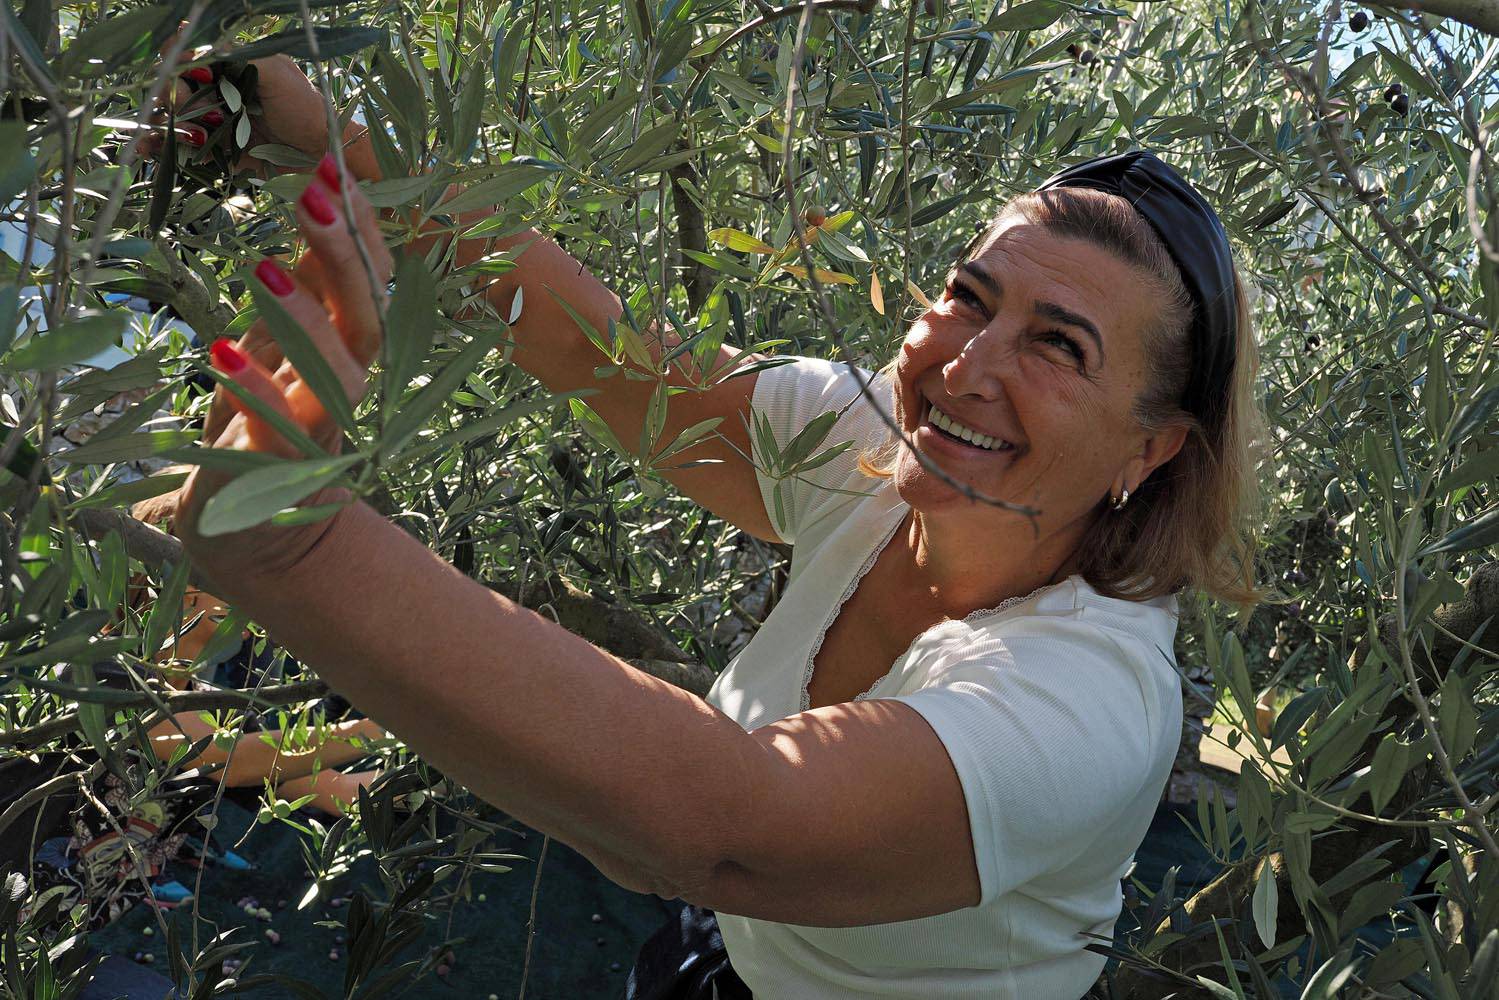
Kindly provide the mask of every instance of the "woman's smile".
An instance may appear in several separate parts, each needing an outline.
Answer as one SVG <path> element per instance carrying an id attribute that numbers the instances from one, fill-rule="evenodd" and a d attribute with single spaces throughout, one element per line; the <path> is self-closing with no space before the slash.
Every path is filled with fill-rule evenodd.
<path id="1" fill-rule="evenodd" d="M 925 452 L 984 462 L 1008 461 L 1017 450 L 1012 442 L 997 434 L 986 433 L 972 421 L 964 421 L 939 407 L 923 396 L 921 402 L 923 412 L 920 423 L 913 437 L 918 448 Z"/>

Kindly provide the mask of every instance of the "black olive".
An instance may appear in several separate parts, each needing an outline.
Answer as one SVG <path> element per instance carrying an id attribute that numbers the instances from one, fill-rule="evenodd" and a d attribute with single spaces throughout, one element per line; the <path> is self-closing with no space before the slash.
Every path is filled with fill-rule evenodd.
<path id="1" fill-rule="evenodd" d="M 1081 53 L 1078 57 L 1078 61 L 1083 65 L 1090 65 L 1097 61 L 1097 57 L 1092 49 L 1083 49 Z"/>
<path id="2" fill-rule="evenodd" d="M 1364 31 L 1369 25 L 1369 17 L 1367 13 L 1363 11 L 1356 11 L 1349 17 L 1349 24 L 1353 31 L 1360 32 Z"/>
<path id="3" fill-rule="evenodd" d="M 1404 117 L 1409 112 L 1409 99 L 1404 93 L 1396 95 L 1390 103 L 1391 109 L 1396 113 Z"/>
<path id="4" fill-rule="evenodd" d="M 1394 82 L 1387 87 L 1384 92 L 1384 99 L 1388 102 L 1392 101 L 1395 97 L 1403 93 L 1403 88 L 1402 84 L 1398 82 Z"/>

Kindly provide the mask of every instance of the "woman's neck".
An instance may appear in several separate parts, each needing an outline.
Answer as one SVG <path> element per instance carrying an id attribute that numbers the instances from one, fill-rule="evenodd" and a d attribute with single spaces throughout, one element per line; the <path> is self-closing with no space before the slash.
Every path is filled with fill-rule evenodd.
<path id="1" fill-rule="evenodd" d="M 962 525 L 945 525 L 911 510 L 897 535 L 902 543 L 902 564 L 914 590 L 924 593 L 947 617 L 960 618 L 973 611 L 996 606 L 1008 598 L 1025 595 L 1043 586 L 1064 580 L 1077 571 L 1079 560 L 1075 538 L 1046 537 L 1033 544 L 975 545 L 972 530 Z M 1030 526 L 1025 522 L 1016 522 L 1022 536 L 1029 540 Z M 1007 550 L 1013 555 L 1001 556 Z"/>

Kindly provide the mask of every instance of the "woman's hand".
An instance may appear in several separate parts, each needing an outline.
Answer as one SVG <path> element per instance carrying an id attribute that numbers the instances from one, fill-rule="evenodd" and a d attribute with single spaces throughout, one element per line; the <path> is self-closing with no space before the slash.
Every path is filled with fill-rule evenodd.
<path id="1" fill-rule="evenodd" d="M 379 232 L 373 207 L 353 183 L 339 175 L 331 156 L 323 159 L 295 208 L 300 230 L 309 248 L 290 273 L 268 258 L 255 267 L 255 277 L 303 328 L 339 380 L 351 403 L 357 403 L 366 392 L 369 365 L 381 347 L 378 309 L 382 311 L 393 262 Z M 262 526 L 224 535 L 201 536 L 196 529 L 204 504 L 228 481 L 228 475 L 198 467 L 184 485 L 174 527 L 194 562 L 210 577 L 232 588 L 233 576 L 245 573 L 281 574 L 295 566 L 335 523 L 332 518 L 293 527 Z M 341 451 L 342 437 L 339 428 L 272 339 L 263 319 L 255 323 L 239 343 L 221 337 L 211 349 L 214 366 L 243 388 L 295 423 L 313 440 L 334 456 Z M 214 448 L 265 452 L 292 459 L 305 456 L 225 387 L 217 388 L 203 440 Z M 345 219 L 344 190 L 352 204 L 356 225 L 374 266 L 374 288 Z M 347 499 L 347 491 L 325 489 L 304 502 L 310 505 Z"/>
<path id="2" fill-rule="evenodd" d="M 268 144 L 284 145 L 315 159 L 329 152 L 327 118 L 323 97 L 290 56 L 277 55 L 249 63 L 258 73 L 252 104 L 260 109 L 249 116 L 251 128 L 246 150 Z M 212 65 L 198 65 L 184 71 L 173 83 L 172 105 L 176 110 L 178 140 L 202 148 L 216 129 L 228 122 L 232 129 L 235 117 L 225 104 Z M 374 161 L 365 148 L 364 128 L 352 123 L 345 135 L 346 160 L 358 179 L 370 179 Z M 244 152 L 236 162 L 234 169 L 264 175 L 285 170 Z M 143 156 L 158 156 L 164 142 L 164 132 L 159 129 L 138 140 L 137 149 Z M 153 124 L 160 126 L 166 123 L 166 113 L 160 109 L 153 117 Z"/>

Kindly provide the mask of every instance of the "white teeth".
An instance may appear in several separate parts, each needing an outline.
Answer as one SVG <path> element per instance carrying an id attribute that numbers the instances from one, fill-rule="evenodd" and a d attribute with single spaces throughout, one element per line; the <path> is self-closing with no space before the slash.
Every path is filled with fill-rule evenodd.
<path id="1" fill-rule="evenodd" d="M 930 405 L 929 419 L 932 424 L 954 436 L 987 450 L 998 451 L 1012 450 L 1013 446 L 1003 440 L 977 432 L 960 424 L 940 410 L 934 405 Z"/>

